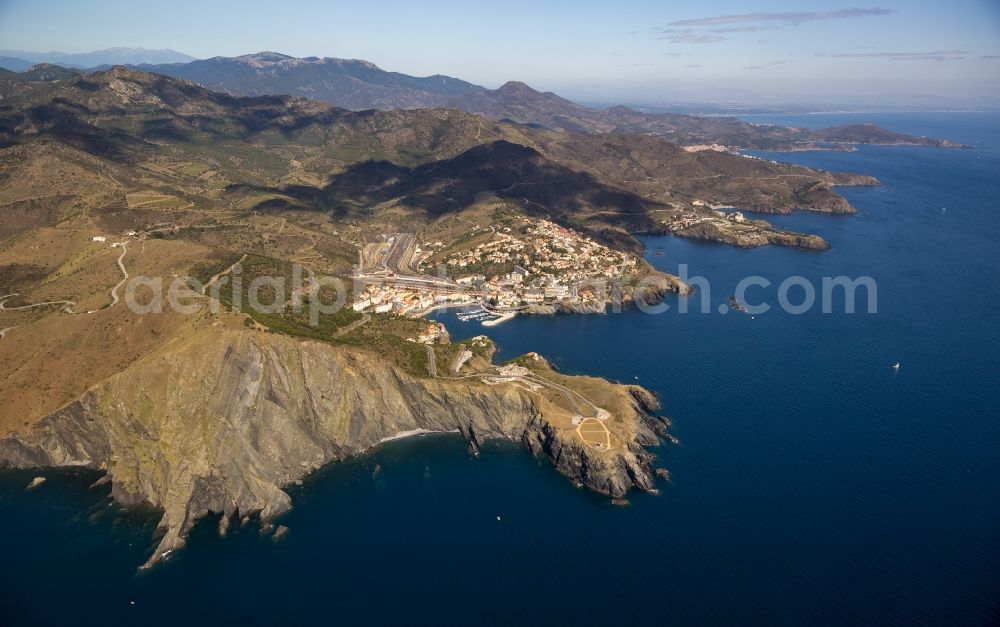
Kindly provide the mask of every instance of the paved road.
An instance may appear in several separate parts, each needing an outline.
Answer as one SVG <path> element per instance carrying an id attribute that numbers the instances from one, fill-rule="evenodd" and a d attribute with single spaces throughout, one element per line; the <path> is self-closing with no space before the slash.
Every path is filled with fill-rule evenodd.
<path id="1" fill-rule="evenodd" d="M 529 374 L 520 378 L 533 383 L 556 390 L 562 393 L 574 412 L 582 418 L 598 420 L 605 420 L 609 415 L 606 410 L 602 410 L 579 393 L 572 390 L 536 374 Z M 479 373 L 455 376 L 445 378 L 459 380 L 474 378 L 494 378 L 500 375 L 493 373 Z M 578 399 L 591 408 L 593 416 L 584 416 L 575 400 Z"/>
<path id="2" fill-rule="evenodd" d="M 589 418 L 598 419 L 601 415 L 599 409 L 594 404 L 577 392 L 544 378 L 534 374 L 528 374 L 525 378 L 531 381 L 551 388 L 561 392 L 570 404 L 574 412 L 581 416 L 585 415 L 581 411 L 575 399 L 579 399 L 584 403 L 589 406 L 594 415 Z"/>

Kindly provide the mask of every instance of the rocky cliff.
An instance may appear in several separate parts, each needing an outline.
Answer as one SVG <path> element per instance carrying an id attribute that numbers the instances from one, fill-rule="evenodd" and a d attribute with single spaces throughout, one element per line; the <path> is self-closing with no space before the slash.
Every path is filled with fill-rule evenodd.
<path id="1" fill-rule="evenodd" d="M 21 467 L 76 466 L 107 470 L 114 498 L 124 504 L 148 503 L 162 509 L 162 539 L 148 565 L 180 547 L 196 521 L 210 513 L 222 513 L 226 519 L 257 512 L 265 523 L 289 509 L 290 497 L 281 489 L 329 462 L 362 452 L 389 438 L 413 431 L 459 431 L 474 445 L 489 437 L 519 440 L 534 452 L 548 457 L 562 474 L 600 493 L 620 497 L 633 488 L 652 490 L 650 458 L 641 447 L 658 442 L 646 412 L 656 403 L 643 389 L 600 382 L 603 398 L 614 398 L 611 450 L 600 451 L 587 445 L 562 416 L 556 416 L 551 403 L 515 384 L 486 385 L 478 380 L 415 379 L 369 353 L 268 333 L 239 329 L 212 330 L 176 340 L 91 389 L 78 400 L 40 421 L 32 430 L 0 440 L 0 464 Z"/>

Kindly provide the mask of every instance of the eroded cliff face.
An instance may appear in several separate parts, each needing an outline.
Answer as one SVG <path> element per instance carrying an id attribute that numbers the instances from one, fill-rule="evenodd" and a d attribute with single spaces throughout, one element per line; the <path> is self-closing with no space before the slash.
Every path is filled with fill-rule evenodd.
<path id="1" fill-rule="evenodd" d="M 329 462 L 367 450 L 385 439 L 413 430 L 459 431 L 474 444 L 489 438 L 520 440 L 535 453 L 548 456 L 560 472 L 590 488 L 617 498 L 633 488 L 652 490 L 650 459 L 641 446 L 658 442 L 645 412 L 655 403 L 642 389 L 605 383 L 619 399 L 617 445 L 604 452 L 586 445 L 574 430 L 552 421 L 549 406 L 520 385 L 487 385 L 478 381 L 413 378 L 368 353 L 251 330 L 215 329 L 173 342 L 88 391 L 81 398 L 42 420 L 29 432 L 0 439 L 0 464 L 21 467 L 78 466 L 107 470 L 115 499 L 124 504 L 148 503 L 163 509 L 163 537 L 149 564 L 181 546 L 195 521 L 213 511 L 229 517 L 257 512 L 265 522 L 286 511 L 292 503 L 282 488 Z"/>

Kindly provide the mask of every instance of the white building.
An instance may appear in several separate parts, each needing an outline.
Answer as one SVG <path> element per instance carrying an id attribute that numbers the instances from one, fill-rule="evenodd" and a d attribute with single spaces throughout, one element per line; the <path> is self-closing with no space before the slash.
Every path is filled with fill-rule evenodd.
<path id="1" fill-rule="evenodd" d="M 370 299 L 365 299 L 356 301 L 352 305 L 352 309 L 357 312 L 362 311 L 371 305 Z"/>
<path id="2" fill-rule="evenodd" d="M 544 294 L 546 298 L 563 298 L 567 296 L 569 292 L 568 286 L 558 285 L 554 286 L 549 286 L 545 288 Z"/>

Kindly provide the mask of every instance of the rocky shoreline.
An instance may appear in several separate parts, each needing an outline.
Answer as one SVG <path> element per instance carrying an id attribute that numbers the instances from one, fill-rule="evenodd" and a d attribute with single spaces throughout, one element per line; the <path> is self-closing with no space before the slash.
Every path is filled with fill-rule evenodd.
<path id="1" fill-rule="evenodd" d="M 225 521 L 256 514 L 266 526 L 293 505 L 284 489 L 327 463 L 363 453 L 395 434 L 416 430 L 459 431 L 474 448 L 492 437 L 520 442 L 533 453 L 548 458 L 556 469 L 574 482 L 616 499 L 635 489 L 653 491 L 654 474 L 646 447 L 657 444 L 661 424 L 650 416 L 657 406 L 654 396 L 641 388 L 592 380 L 614 398 L 623 421 L 614 436 L 622 441 L 609 452 L 587 446 L 573 429 L 565 428 L 548 405 L 522 387 L 413 377 L 367 352 L 265 332 L 232 329 L 178 340 L 91 389 L 79 399 L 40 421 L 29 431 L 0 439 L 0 468 L 82 467 L 106 471 L 115 501 L 125 505 L 149 504 L 164 511 L 158 527 L 164 536 L 145 566 L 153 565 L 182 546 L 196 521 L 210 514 L 222 514 Z"/>
<path id="2" fill-rule="evenodd" d="M 775 230 L 765 222 L 761 221 L 765 226 L 755 232 L 753 238 L 741 237 L 720 229 L 710 222 L 700 223 L 676 232 L 675 235 L 691 239 L 729 244 L 738 248 L 752 248 L 769 245 L 778 245 L 788 247 L 819 251 L 828 250 L 831 246 L 821 236 Z"/>
<path id="3" fill-rule="evenodd" d="M 635 285 L 625 285 L 615 292 L 608 298 L 582 300 L 566 300 L 554 303 L 533 305 L 518 313 L 531 315 L 582 314 L 586 315 L 607 313 L 609 307 L 620 309 L 625 306 L 635 305 L 640 302 L 649 306 L 659 304 L 667 294 L 690 295 L 693 289 L 678 277 L 652 269 L 650 272 L 638 280 Z"/>

